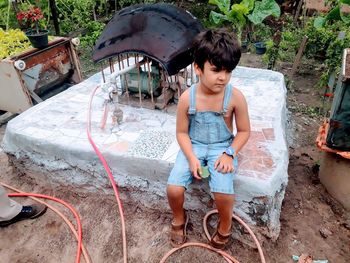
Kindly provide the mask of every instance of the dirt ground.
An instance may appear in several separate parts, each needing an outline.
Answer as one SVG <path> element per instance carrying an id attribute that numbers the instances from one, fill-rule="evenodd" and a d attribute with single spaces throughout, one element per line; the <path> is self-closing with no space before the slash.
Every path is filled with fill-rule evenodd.
<path id="1" fill-rule="evenodd" d="M 289 111 L 288 134 L 290 160 L 288 173 L 289 179 L 281 214 L 281 231 L 277 242 L 268 241 L 263 244 L 263 248 L 267 262 L 285 263 L 293 262 L 292 255 L 298 255 L 309 252 L 315 259 L 328 259 L 330 263 L 350 263 L 349 245 L 350 241 L 350 225 L 349 214 L 326 191 L 319 180 L 318 173 L 320 153 L 314 143 L 319 125 L 322 119 L 317 111 L 322 107 L 321 95 L 322 91 L 315 88 L 320 72 L 316 71 L 314 66 L 310 67 L 306 65 L 300 70 L 300 74 L 292 79 L 288 77 L 288 107 Z M 34 192 L 52 195 L 63 199 L 71 204 L 79 211 L 83 224 L 83 241 L 94 263 L 122 262 L 121 228 L 117 205 L 113 196 L 107 196 L 103 193 L 90 194 L 78 193 L 73 189 L 49 187 L 34 176 L 19 172 L 9 164 L 7 157 L 0 149 L 0 180 L 28 192 Z M 65 223 L 50 210 L 45 215 L 38 219 L 24 221 L 0 230 L 0 263 L 8 263 L 39 263 L 74 262 L 76 242 Z M 170 213 L 164 214 L 128 201 L 127 194 L 121 191 L 124 204 L 127 234 L 129 262 L 158 262 L 171 248 L 168 239 L 169 224 L 171 219 Z M 226 262 L 220 257 L 200 248 L 190 248 L 177 253 L 168 260 L 168 262 Z M 238 240 L 234 240 L 226 250 L 241 262 L 260 262 L 257 251 L 242 244 Z M 244 54 L 240 65 L 264 68 L 259 56 L 251 54 Z M 207 242 L 196 221 L 188 232 L 190 241 Z M 291 69 L 291 65 L 278 65 L 277 70 L 287 75 Z M 27 198 L 16 198 L 21 203 L 32 203 Z M 0 139 L 2 139 L 6 125 L 1 125 L 0 130 Z"/>

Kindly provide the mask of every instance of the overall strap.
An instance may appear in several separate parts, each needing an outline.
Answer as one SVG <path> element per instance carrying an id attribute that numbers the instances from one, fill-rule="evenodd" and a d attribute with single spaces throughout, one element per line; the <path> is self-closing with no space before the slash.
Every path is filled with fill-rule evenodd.
<path id="1" fill-rule="evenodd" d="M 232 84 L 228 83 L 226 86 L 224 96 L 223 108 L 222 113 L 225 115 L 226 114 L 228 109 L 229 103 L 231 99 L 233 88 Z"/>
<path id="2" fill-rule="evenodd" d="M 196 112 L 196 84 L 193 84 L 190 88 L 190 100 L 188 114 L 195 114 Z"/>

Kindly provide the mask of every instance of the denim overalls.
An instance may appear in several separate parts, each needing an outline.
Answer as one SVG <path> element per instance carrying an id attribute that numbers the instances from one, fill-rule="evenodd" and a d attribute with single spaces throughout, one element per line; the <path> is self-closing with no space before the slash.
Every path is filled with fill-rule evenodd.
<path id="1" fill-rule="evenodd" d="M 235 171 L 232 173 L 223 174 L 214 169 L 214 165 L 216 161 L 222 154 L 232 143 L 234 136 L 228 128 L 223 117 L 227 112 L 228 107 L 231 97 L 233 88 L 231 84 L 228 84 L 225 89 L 223 107 L 222 112 L 205 111 L 201 112 L 196 112 L 196 84 L 191 86 L 190 90 L 189 121 L 189 134 L 192 144 L 192 149 L 194 153 L 199 160 L 202 166 L 207 165 L 210 173 L 209 184 L 211 192 L 215 192 L 229 194 L 234 194 L 233 183 L 233 178 L 237 167 L 237 157 L 233 161 Z M 193 181 L 193 177 L 190 171 L 188 160 L 180 148 L 173 168 L 168 179 L 168 184 L 173 185 L 186 187 Z"/>

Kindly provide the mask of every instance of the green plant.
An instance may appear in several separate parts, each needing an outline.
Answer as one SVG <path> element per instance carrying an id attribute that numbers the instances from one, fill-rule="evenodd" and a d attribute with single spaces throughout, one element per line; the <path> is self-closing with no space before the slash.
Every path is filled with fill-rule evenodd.
<path id="1" fill-rule="evenodd" d="M 344 38 L 340 39 L 337 37 L 331 41 L 327 49 L 326 54 L 326 59 L 324 62 L 326 69 L 323 73 L 321 77 L 320 86 L 325 86 L 331 73 L 334 72 L 338 75 L 339 75 L 341 67 L 341 62 L 343 51 L 344 49 L 349 47 L 350 39 L 350 32 L 348 31 L 347 31 Z"/>
<path id="2" fill-rule="evenodd" d="M 154 3 L 158 1 L 155 0 L 120 0 L 118 1 L 121 8 L 132 5 L 142 3 Z"/>
<path id="3" fill-rule="evenodd" d="M 314 26 L 314 22 L 315 18 L 310 18 L 306 20 L 304 28 L 296 28 L 290 19 L 286 19 L 283 27 L 280 44 L 279 44 L 278 48 L 269 41 L 267 43 L 267 51 L 262 60 L 267 63 L 277 59 L 286 62 L 293 62 L 302 40 L 305 35 L 309 38 L 303 55 L 308 59 L 315 60 L 316 63 L 322 64 L 323 69 L 318 86 L 323 88 L 327 83 L 330 75 L 334 72 L 337 76 L 340 71 L 342 54 L 344 49 L 349 47 L 350 39 L 350 33 L 349 26 L 341 20 L 335 21 L 332 23 L 326 23 L 323 27 L 316 29 Z M 339 37 L 339 32 L 343 32 L 343 38 Z"/>
<path id="4" fill-rule="evenodd" d="M 60 27 L 62 34 L 70 34 L 73 32 L 80 32 L 85 29 L 89 22 L 93 21 L 94 19 L 93 15 L 93 11 L 95 7 L 95 0 L 57 0 L 56 3 L 58 11 L 58 18 Z"/>
<path id="5" fill-rule="evenodd" d="M 216 25 L 221 25 L 225 23 L 231 24 L 237 31 L 238 36 L 240 37 L 243 29 L 249 21 L 255 25 L 261 24 L 267 16 L 280 17 L 280 8 L 278 4 L 273 0 L 263 0 L 259 1 L 253 0 L 243 0 L 230 6 L 230 0 L 209 0 L 209 4 L 216 5 L 219 9 L 220 13 L 211 10 L 210 17 L 211 21 Z"/>
<path id="6" fill-rule="evenodd" d="M 345 24 L 350 25 L 350 17 L 349 12 L 350 4 L 350 0 L 339 0 L 335 1 L 331 1 L 330 4 L 333 5 L 333 9 L 330 10 L 326 16 L 320 16 L 315 19 L 314 24 L 315 28 L 319 29 L 323 27 L 327 22 L 338 21 L 343 21 Z"/>
<path id="7" fill-rule="evenodd" d="M 6 29 L 7 30 L 13 25 L 17 23 L 17 21 L 14 14 L 10 12 L 11 8 L 11 4 L 10 1 L 0 1 L 0 28 Z"/>
<path id="8" fill-rule="evenodd" d="M 278 46 L 271 40 L 266 41 L 267 48 L 267 52 L 263 55 L 263 60 L 266 64 L 273 63 L 278 60 L 286 62 L 293 62 L 303 37 L 303 31 L 298 28 L 289 26 L 290 21 L 285 24 L 285 25 L 282 29 L 280 42 L 279 42 Z"/>
<path id="9" fill-rule="evenodd" d="M 196 3 L 198 4 L 188 6 L 187 9 L 190 13 L 196 17 L 202 23 L 204 27 L 209 28 L 212 24 L 209 18 L 211 9 L 209 8 L 207 3 Z"/>
<path id="10" fill-rule="evenodd" d="M 263 62 L 267 65 L 268 65 L 268 69 L 272 69 L 276 60 L 277 60 L 278 56 L 278 48 L 275 44 L 272 39 L 270 39 L 265 42 L 266 46 L 266 51 L 264 55 L 262 57 Z"/>
<path id="11" fill-rule="evenodd" d="M 253 26 L 250 34 L 251 40 L 255 42 L 258 41 L 267 41 L 272 38 L 273 34 L 275 33 L 273 29 L 269 26 L 262 23 Z"/>
<path id="12" fill-rule="evenodd" d="M 96 21 L 90 21 L 87 25 L 86 27 L 87 31 L 80 39 L 81 41 L 81 46 L 84 48 L 92 48 L 100 35 L 105 25 L 104 23 Z"/>
<path id="13" fill-rule="evenodd" d="M 18 53 L 29 48 L 31 45 L 24 33 L 21 30 L 17 29 L 11 29 L 7 31 L 5 31 L 0 28 L 0 59 L 3 59 L 10 56 Z"/>
<path id="14" fill-rule="evenodd" d="M 350 35 L 349 26 L 342 20 L 333 21 L 333 23 L 327 23 L 320 28 L 315 29 L 313 19 L 310 19 L 304 31 L 304 34 L 308 36 L 308 43 L 306 47 L 305 54 L 308 58 L 313 58 L 318 60 L 324 65 L 325 69 L 323 70 L 319 84 L 320 88 L 326 85 L 329 77 L 332 72 L 339 74 L 340 71 L 342 54 L 344 49 L 349 47 L 350 39 Z M 343 36 L 341 39 L 339 36 L 340 32 L 343 32 Z"/>

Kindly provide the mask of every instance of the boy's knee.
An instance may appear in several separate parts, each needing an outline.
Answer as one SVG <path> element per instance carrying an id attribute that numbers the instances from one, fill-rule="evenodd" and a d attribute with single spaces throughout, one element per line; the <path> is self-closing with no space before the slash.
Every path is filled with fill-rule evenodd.
<path id="1" fill-rule="evenodd" d="M 235 195 L 233 194 L 216 193 L 214 193 L 212 194 L 214 194 L 214 198 L 216 202 L 227 203 L 231 203 L 235 201 Z"/>
<path id="2" fill-rule="evenodd" d="M 167 193 L 168 197 L 172 197 L 177 198 L 175 197 L 182 196 L 184 194 L 185 190 L 185 188 L 181 186 L 172 185 L 168 185 L 167 188 Z"/>

